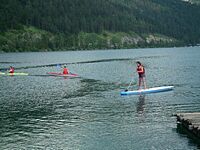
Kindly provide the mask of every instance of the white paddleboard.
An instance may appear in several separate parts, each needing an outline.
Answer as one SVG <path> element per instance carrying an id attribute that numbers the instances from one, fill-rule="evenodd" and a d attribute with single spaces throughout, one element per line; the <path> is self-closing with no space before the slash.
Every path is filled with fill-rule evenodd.
<path id="1" fill-rule="evenodd" d="M 138 90 L 132 91 L 123 91 L 122 90 L 121 95 L 137 95 L 148 94 L 153 93 L 164 92 L 173 90 L 174 86 L 164 86 L 160 87 L 157 87 L 145 89 Z"/>

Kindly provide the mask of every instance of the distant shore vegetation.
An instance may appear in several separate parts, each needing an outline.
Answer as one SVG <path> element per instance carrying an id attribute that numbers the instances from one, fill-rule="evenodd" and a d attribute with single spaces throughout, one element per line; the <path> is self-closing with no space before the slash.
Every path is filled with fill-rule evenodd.
<path id="1" fill-rule="evenodd" d="M 145 34 L 139 35 L 133 32 L 126 33 L 122 32 L 114 32 L 104 31 L 101 33 L 92 33 L 80 32 L 79 34 L 69 35 L 69 36 L 62 34 L 54 34 L 43 30 L 37 29 L 34 27 L 23 27 L 23 29 L 17 30 L 10 30 L 6 32 L 0 34 L 0 50 L 3 52 L 13 52 L 36 51 L 46 51 L 69 50 L 84 50 L 107 49 L 128 49 L 132 48 L 151 47 L 165 47 L 182 46 L 184 43 L 173 38 L 158 34 Z"/>
<path id="2" fill-rule="evenodd" d="M 112 0 L 86 0 L 82 1 L 78 0 L 69 0 L 65 1 L 61 0 L 6 0 L 2 0 L 0 4 L 0 51 L 5 52 L 41 51 L 69 50 L 112 49 L 129 48 L 152 47 L 192 46 L 200 43 L 200 5 L 198 5 L 197 0 L 191 0 L 187 1 L 181 0 Z"/>

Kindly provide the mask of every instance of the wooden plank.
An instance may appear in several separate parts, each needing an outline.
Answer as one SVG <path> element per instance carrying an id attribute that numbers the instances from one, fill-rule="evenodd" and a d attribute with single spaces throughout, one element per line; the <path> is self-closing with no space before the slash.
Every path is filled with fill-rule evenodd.
<path id="1" fill-rule="evenodd" d="M 200 138 L 200 112 L 195 112 L 193 113 L 180 113 L 176 114 L 177 118 L 177 121 L 185 127 L 188 131 L 192 133 L 199 138 Z"/>

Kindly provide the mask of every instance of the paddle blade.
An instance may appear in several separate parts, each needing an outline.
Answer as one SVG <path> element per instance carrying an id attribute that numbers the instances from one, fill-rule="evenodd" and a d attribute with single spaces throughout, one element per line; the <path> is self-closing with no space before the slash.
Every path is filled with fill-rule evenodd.
<path id="1" fill-rule="evenodd" d="M 61 68 L 61 65 L 59 64 L 57 64 L 57 68 Z"/>

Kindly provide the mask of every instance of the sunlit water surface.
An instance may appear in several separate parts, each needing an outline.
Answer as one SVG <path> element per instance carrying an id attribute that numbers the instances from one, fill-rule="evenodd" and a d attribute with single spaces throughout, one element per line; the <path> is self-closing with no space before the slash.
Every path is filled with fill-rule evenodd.
<path id="1" fill-rule="evenodd" d="M 168 149 L 191 150 L 200 148 L 199 144 L 195 142 L 177 129 L 176 118 L 172 115 L 179 112 L 200 112 L 200 82 L 199 78 L 200 52 L 200 47 L 194 47 L 192 48 L 171 48 L 116 50 L 90 51 L 50 52 L 26 53 L 4 53 L 0 54 L 0 68 L 2 72 L 11 65 L 15 67 L 17 72 L 27 72 L 30 76 L 0 76 L 0 149 L 16 150 L 21 149 L 46 149 L 53 150 L 57 149 L 72 150 L 78 149 L 85 150 L 128 150 L 132 149 L 139 150 L 166 150 Z M 128 87 L 129 83 L 133 79 L 134 81 L 130 89 L 137 89 L 137 84 L 136 61 L 141 61 L 145 67 L 148 87 L 171 85 L 175 87 L 174 91 L 156 94 L 151 94 L 143 96 L 120 96 L 120 92 Z M 71 72 L 79 74 L 81 78 L 68 78 L 47 76 L 46 72 L 60 72 L 61 68 L 57 64 L 66 64 Z"/>

